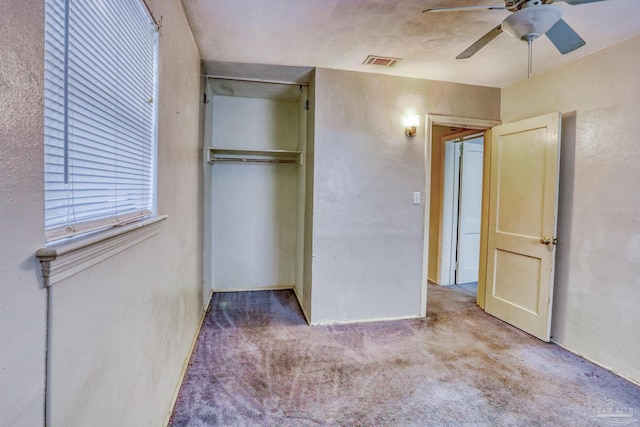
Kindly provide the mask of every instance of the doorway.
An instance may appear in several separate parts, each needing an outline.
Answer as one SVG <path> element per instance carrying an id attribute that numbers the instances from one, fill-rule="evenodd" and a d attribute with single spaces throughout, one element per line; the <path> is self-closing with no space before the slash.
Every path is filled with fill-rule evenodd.
<path id="1" fill-rule="evenodd" d="M 474 135 L 483 135 L 483 141 L 490 139 L 489 135 L 492 127 L 500 124 L 499 121 L 427 114 L 426 119 L 426 137 L 425 164 L 430 166 L 426 168 L 425 179 L 425 232 L 423 252 L 423 273 L 422 306 L 426 314 L 427 287 L 429 282 L 439 284 L 440 280 L 442 251 L 440 251 L 442 215 L 444 151 L 443 137 L 449 139 Z M 477 304 L 484 309 L 484 277 L 486 258 L 486 252 L 480 251 L 478 270 Z M 483 200 L 481 218 L 486 218 L 488 206 Z M 486 246 L 486 233 L 480 233 L 480 246 Z M 483 174 L 488 171 L 486 155 L 483 151 Z M 483 175 L 481 195 L 487 191 L 486 187 L 487 181 Z M 482 226 L 487 221 L 481 220 Z"/>
<path id="2" fill-rule="evenodd" d="M 557 112 L 484 129 L 485 143 L 482 186 L 480 255 L 476 304 L 488 313 L 544 341 L 549 341 L 550 336 L 556 233 L 559 152 L 561 128 L 561 114 Z M 426 175 L 427 188 L 430 192 L 429 201 L 439 202 L 436 185 L 432 185 L 431 180 L 439 177 L 434 168 L 437 157 L 432 155 L 432 148 L 439 148 L 438 138 L 432 138 L 440 117 L 427 115 L 428 134 L 426 156 L 431 169 Z M 443 124 L 464 123 L 464 119 L 443 118 Z M 431 218 L 435 209 L 430 209 L 425 217 Z M 425 258 L 426 266 L 436 257 L 432 255 L 431 259 Z M 428 228 L 430 235 L 439 234 Z M 433 270 L 429 270 L 426 275 L 433 274 Z M 428 244 L 425 250 L 428 257 Z"/>
<path id="3" fill-rule="evenodd" d="M 471 290 L 477 288 L 480 246 L 480 226 L 482 202 L 482 184 L 484 135 L 474 130 L 465 130 L 460 134 L 442 138 L 443 158 L 442 187 L 441 230 L 439 243 L 440 263 L 440 285 L 464 285 Z"/>

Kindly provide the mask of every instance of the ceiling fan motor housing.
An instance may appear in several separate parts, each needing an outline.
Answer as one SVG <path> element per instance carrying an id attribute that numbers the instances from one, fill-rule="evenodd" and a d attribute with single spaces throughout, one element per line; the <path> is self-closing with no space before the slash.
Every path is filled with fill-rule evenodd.
<path id="1" fill-rule="evenodd" d="M 563 12 L 561 8 L 549 4 L 543 5 L 537 6 L 525 7 L 510 15 L 502 22 L 502 29 L 516 39 L 527 41 L 533 40 L 550 30 L 561 18 Z"/>
<path id="2" fill-rule="evenodd" d="M 515 12 L 523 8 L 545 4 L 552 4 L 553 2 L 559 0 L 504 0 L 505 8 L 511 12 Z M 581 0 L 575 0 L 578 1 L 583 1 Z M 600 1 L 596 0 L 594 1 Z"/>

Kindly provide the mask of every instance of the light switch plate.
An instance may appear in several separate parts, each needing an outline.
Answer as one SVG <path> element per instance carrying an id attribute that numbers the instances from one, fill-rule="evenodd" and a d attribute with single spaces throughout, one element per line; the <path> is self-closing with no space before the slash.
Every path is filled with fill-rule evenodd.
<path id="1" fill-rule="evenodd" d="M 421 193 L 419 192 L 414 192 L 413 195 L 413 204 L 417 205 L 421 203 Z"/>

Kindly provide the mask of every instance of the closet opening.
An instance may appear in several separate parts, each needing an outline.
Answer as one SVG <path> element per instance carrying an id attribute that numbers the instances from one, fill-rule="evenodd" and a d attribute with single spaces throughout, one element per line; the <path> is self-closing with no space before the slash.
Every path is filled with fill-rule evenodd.
<path id="1" fill-rule="evenodd" d="M 310 306 L 304 284 L 305 222 L 310 213 L 306 212 L 308 147 L 307 140 L 307 122 L 309 113 L 308 82 L 263 81 L 254 79 L 208 77 L 206 86 L 205 151 L 205 293 L 293 289 L 307 320 L 306 307 Z"/>

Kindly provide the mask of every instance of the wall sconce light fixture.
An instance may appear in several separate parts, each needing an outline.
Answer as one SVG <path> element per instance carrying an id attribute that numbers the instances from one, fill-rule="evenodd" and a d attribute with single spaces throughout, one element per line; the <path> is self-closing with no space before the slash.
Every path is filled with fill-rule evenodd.
<path id="1" fill-rule="evenodd" d="M 417 132 L 417 128 L 419 125 L 419 116 L 417 115 L 412 115 L 414 116 L 409 116 L 406 118 L 406 122 L 405 135 L 409 137 L 413 137 L 415 136 Z"/>

